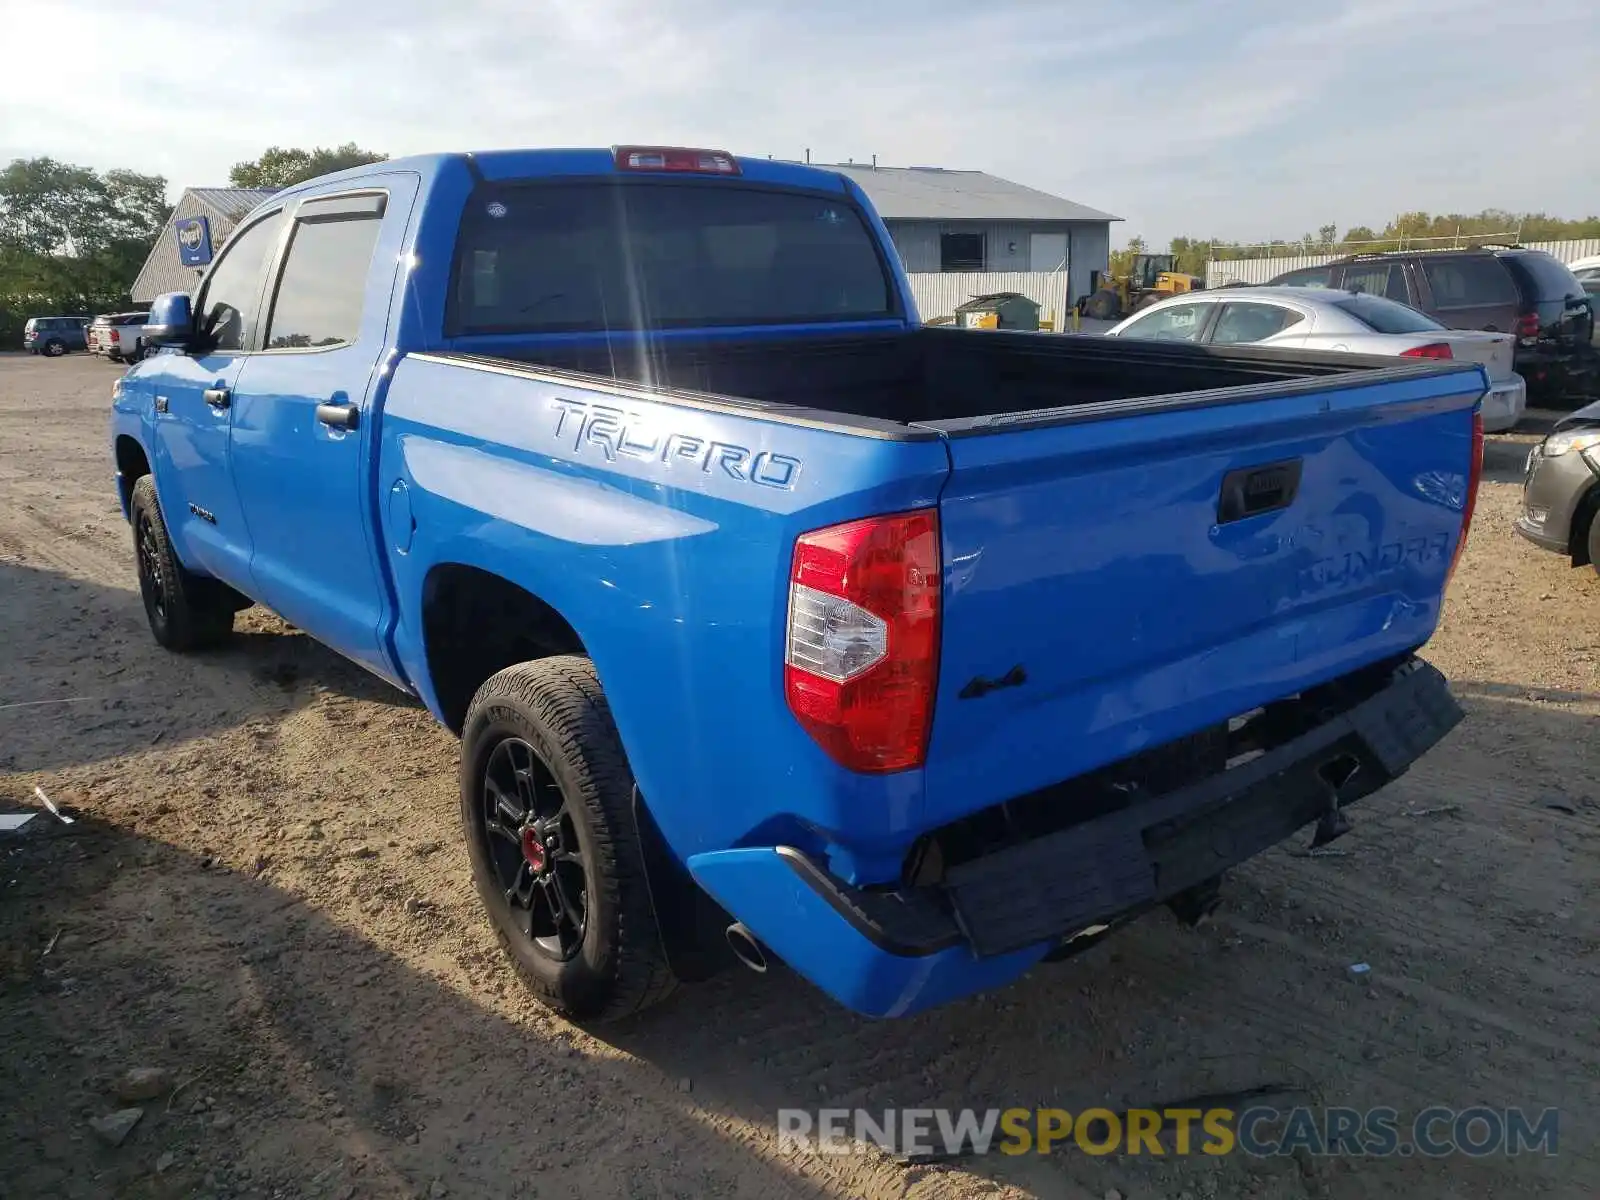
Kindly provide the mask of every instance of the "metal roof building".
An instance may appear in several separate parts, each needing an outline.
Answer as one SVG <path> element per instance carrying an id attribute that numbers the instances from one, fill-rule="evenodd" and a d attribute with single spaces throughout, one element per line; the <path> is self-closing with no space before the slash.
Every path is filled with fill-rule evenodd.
<path id="1" fill-rule="evenodd" d="M 178 236 L 179 222 L 187 224 L 203 217 L 212 250 L 219 249 L 238 222 L 259 204 L 274 194 L 271 189 L 187 188 L 159 236 L 130 290 L 131 297 L 136 303 L 147 304 L 163 293 L 191 290 L 203 271 L 202 267 L 186 266 L 182 260 Z"/>
<path id="2" fill-rule="evenodd" d="M 1090 293 L 1093 274 L 1109 268 L 1110 223 L 1122 219 L 1106 212 L 980 171 L 924 167 L 889 167 L 850 163 L 826 165 L 858 183 L 882 216 L 901 257 L 925 319 L 950 314 L 971 296 L 1009 291 L 1027 295 L 1060 321 L 1074 299 Z"/>

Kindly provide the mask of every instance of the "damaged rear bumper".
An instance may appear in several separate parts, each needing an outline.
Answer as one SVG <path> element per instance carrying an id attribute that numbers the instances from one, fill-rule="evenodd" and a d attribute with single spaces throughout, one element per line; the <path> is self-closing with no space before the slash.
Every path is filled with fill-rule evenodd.
<path id="1" fill-rule="evenodd" d="M 1438 670 L 1414 657 L 1395 669 L 1374 691 L 1316 725 L 1238 765 L 1162 795 L 1136 797 L 1124 808 L 953 865 L 936 884 L 890 889 L 853 887 L 792 846 L 742 848 L 692 856 L 687 864 L 697 882 L 789 965 L 846 1006 L 868 1015 L 896 1017 L 1007 982 L 1084 930 L 1113 924 L 1218 876 L 1323 816 L 1370 794 L 1397 777 L 1460 722 L 1462 713 Z"/>

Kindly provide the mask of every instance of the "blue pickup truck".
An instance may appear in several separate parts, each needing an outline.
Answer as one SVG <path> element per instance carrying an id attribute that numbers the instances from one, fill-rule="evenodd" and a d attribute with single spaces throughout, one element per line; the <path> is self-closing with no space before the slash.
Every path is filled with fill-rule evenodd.
<path id="1" fill-rule="evenodd" d="M 271 198 L 238 227 L 194 293 L 161 297 L 146 330 L 157 350 L 116 385 L 111 441 L 144 603 L 156 641 L 179 653 L 217 646 L 242 608 L 257 602 L 420 701 L 461 739 L 460 810 L 477 888 L 504 950 L 539 997 L 577 1019 L 619 1018 L 727 965 L 787 966 L 856 1012 L 893 1017 L 1007 982 L 1160 906 L 1193 923 L 1214 907 L 1224 871 L 1307 827 L 1323 842 L 1348 828 L 1347 806 L 1398 776 L 1462 717 L 1442 676 L 1414 653 L 1430 638 L 1469 522 L 1481 467 L 1483 368 L 1465 364 L 923 326 L 886 229 L 856 184 L 825 170 L 704 150 L 640 147 L 442 155 L 390 161 L 307 182 Z"/>

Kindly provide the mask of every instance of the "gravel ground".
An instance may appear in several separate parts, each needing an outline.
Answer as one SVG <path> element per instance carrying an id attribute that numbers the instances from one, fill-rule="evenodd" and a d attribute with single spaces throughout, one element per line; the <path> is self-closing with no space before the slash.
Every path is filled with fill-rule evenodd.
<path id="1" fill-rule="evenodd" d="M 1511 536 L 1526 434 L 1492 438 L 1477 520 L 1430 658 L 1451 676 L 1470 718 L 1403 780 L 1360 806 L 1339 854 L 1311 859 L 1280 847 L 1231 877 L 1220 919 L 1193 933 L 1156 914 L 1077 960 L 1040 969 L 1013 988 L 896 1023 L 858 1021 L 785 973 L 728 976 L 678 995 L 637 1023 L 590 1036 L 530 1002 L 501 963 L 472 893 L 455 817 L 455 745 L 420 708 L 257 609 L 242 615 L 235 646 L 188 661 L 158 651 L 144 624 L 104 443 L 111 366 L 79 356 L 60 361 L 0 357 L 0 811 L 33 806 L 36 786 L 80 817 L 70 828 L 43 817 L 0 852 L 0 1197 L 784 1196 L 1045 1197 L 1591 1197 L 1600 1193 L 1597 897 L 1600 893 L 1600 580 Z M 1034 1156 L 906 1166 L 883 1157 L 780 1154 L 775 1111 L 785 1106 L 1130 1106 L 1265 1086 L 1320 1104 L 1560 1107 L 1560 1155 L 1486 1160 Z M 116 1149 L 88 1123 L 132 1104 L 143 1113 Z M 1347 964 L 1371 963 L 1370 985 L 1347 982 Z M 120 1078 L 133 1067 L 166 1073 L 144 1081 Z"/>

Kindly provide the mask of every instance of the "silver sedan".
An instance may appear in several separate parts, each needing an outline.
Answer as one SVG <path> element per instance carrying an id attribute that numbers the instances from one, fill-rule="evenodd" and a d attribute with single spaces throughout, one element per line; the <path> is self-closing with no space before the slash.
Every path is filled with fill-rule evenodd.
<path id="1" fill-rule="evenodd" d="M 1107 331 L 1107 336 L 1190 342 L 1213 345 L 1242 344 L 1480 362 L 1486 369 L 1491 386 L 1481 405 L 1485 431 L 1510 430 L 1522 417 L 1526 404 L 1525 382 L 1513 369 L 1514 335 L 1450 329 L 1406 305 L 1374 295 L 1330 289 L 1252 287 L 1182 294 L 1147 306 Z"/>

